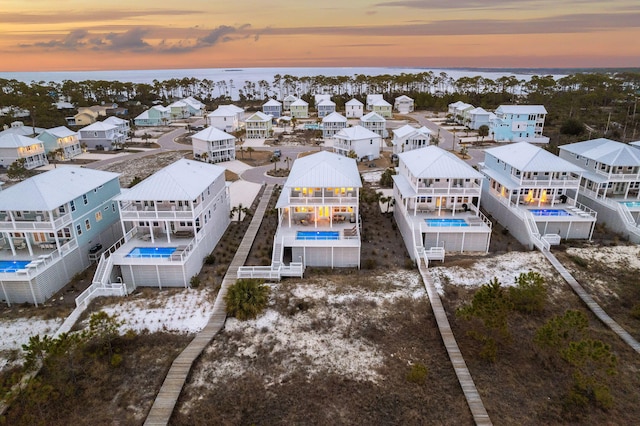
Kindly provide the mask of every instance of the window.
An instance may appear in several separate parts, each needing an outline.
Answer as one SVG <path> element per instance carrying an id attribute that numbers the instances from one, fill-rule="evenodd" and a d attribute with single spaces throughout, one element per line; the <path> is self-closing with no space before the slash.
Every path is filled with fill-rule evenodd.
<path id="1" fill-rule="evenodd" d="M 80 224 L 76 225 L 76 232 L 78 236 L 81 235 L 82 235 L 82 228 Z"/>
<path id="2" fill-rule="evenodd" d="M 71 201 L 70 202 L 70 207 L 72 212 L 76 210 L 75 206 L 75 202 L 73 200 Z"/>
<path id="3" fill-rule="evenodd" d="M 103 217 L 102 216 L 102 212 L 99 211 L 95 213 L 95 217 L 96 221 L 97 222 L 101 221 Z"/>
<path id="4" fill-rule="evenodd" d="M 66 209 L 64 205 L 63 205 L 59 207 L 58 210 L 60 214 L 64 214 L 66 213 Z"/>
<path id="5" fill-rule="evenodd" d="M 115 214 L 116 210 L 116 206 L 115 203 L 113 203 L 111 204 L 112 210 Z"/>
<path id="6" fill-rule="evenodd" d="M 90 220 L 88 219 L 86 219 L 85 222 L 85 226 L 86 230 L 90 230 L 91 228 Z"/>
<path id="7" fill-rule="evenodd" d="M 88 199 L 86 194 L 83 194 L 82 199 L 83 197 L 83 202 L 86 206 L 88 203 Z"/>

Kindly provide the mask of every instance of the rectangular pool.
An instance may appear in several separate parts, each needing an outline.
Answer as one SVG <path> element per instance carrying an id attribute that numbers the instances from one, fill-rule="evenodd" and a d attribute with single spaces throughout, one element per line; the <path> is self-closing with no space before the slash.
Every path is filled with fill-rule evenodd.
<path id="1" fill-rule="evenodd" d="M 171 256 L 176 249 L 175 247 L 136 247 L 127 254 L 126 257 L 135 258 L 167 258 Z"/>
<path id="2" fill-rule="evenodd" d="M 465 227 L 470 225 L 463 219 L 442 218 L 444 219 L 424 219 L 428 226 L 433 227 Z"/>
<path id="3" fill-rule="evenodd" d="M 571 216 L 571 214 L 565 210 L 563 209 L 531 209 L 530 211 L 533 215 L 538 216 Z"/>
<path id="4" fill-rule="evenodd" d="M 297 240 L 339 240 L 339 231 L 298 231 L 296 237 Z"/>
<path id="5" fill-rule="evenodd" d="M 0 263 L 0 273 L 11 273 L 15 272 L 19 270 L 26 269 L 26 265 L 32 262 L 30 261 L 14 261 L 2 260 Z"/>
<path id="6" fill-rule="evenodd" d="M 640 208 L 640 201 L 632 201 L 630 202 L 622 202 L 622 204 L 623 204 L 629 208 Z"/>

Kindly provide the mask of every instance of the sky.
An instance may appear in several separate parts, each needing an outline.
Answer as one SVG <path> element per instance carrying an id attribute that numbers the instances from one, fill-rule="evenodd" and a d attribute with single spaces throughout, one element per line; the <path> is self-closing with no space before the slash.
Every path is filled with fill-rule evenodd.
<path id="1" fill-rule="evenodd" d="M 512 68 L 640 67 L 640 2 L 636 0 L 252 0 L 191 0 L 182 2 L 163 0 L 118 0 L 89 2 L 85 0 L 3 0 L 0 21 L 0 71 L 47 71 L 259 67 L 416 67 L 439 68 L 467 67 Z"/>

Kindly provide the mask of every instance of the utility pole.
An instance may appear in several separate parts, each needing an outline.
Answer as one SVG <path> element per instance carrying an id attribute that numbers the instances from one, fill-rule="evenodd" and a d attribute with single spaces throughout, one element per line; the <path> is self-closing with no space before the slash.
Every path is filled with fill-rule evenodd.
<path id="1" fill-rule="evenodd" d="M 611 111 L 608 116 L 607 124 L 606 127 L 605 132 L 605 136 L 607 135 L 609 128 L 611 115 Z"/>

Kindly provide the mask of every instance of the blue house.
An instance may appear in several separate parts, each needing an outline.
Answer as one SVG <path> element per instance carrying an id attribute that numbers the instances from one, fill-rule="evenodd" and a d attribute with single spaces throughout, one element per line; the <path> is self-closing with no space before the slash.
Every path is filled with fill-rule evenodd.
<path id="1" fill-rule="evenodd" d="M 495 112 L 496 117 L 490 121 L 490 136 L 497 142 L 518 142 L 541 143 L 549 143 L 549 138 L 542 135 L 544 127 L 544 123 L 547 112 L 543 105 L 501 105 Z"/>
<path id="2" fill-rule="evenodd" d="M 274 118 L 279 118 L 282 114 L 282 104 L 278 101 L 274 99 L 271 99 L 263 105 L 263 113 L 269 115 L 270 115 Z"/>
<path id="3" fill-rule="evenodd" d="M 28 302 L 36 304 L 42 303 L 69 282 L 74 275 L 86 269 L 101 252 L 102 247 L 109 247 L 122 235 L 120 226 L 118 204 L 112 199 L 121 192 L 117 173 L 74 167 L 59 167 L 44 173 L 30 178 L 0 192 L 0 283 L 0 299 L 9 304 Z"/>

